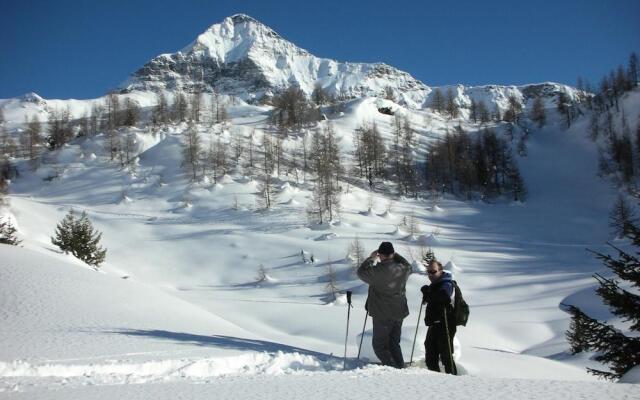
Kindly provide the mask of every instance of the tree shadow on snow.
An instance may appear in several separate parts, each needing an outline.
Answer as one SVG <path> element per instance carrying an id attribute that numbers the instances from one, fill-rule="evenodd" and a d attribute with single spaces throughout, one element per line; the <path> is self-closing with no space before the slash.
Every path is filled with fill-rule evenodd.
<path id="1" fill-rule="evenodd" d="M 330 355 L 279 343 L 260 340 L 218 335 L 211 335 L 211 336 L 161 330 L 125 329 L 107 331 L 104 333 L 151 338 L 166 340 L 188 345 L 212 347 L 216 347 L 224 349 L 273 353 L 279 351 L 287 353 L 297 353 L 312 356 L 324 361 L 326 361 L 334 357 Z"/>

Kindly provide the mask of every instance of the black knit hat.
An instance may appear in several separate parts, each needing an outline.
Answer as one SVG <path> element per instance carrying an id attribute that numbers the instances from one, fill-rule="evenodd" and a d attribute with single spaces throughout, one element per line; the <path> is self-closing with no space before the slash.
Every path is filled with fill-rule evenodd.
<path id="1" fill-rule="evenodd" d="M 386 256 L 390 255 L 394 253 L 394 249 L 392 244 L 389 242 L 382 242 L 379 247 L 378 252 L 378 253 Z"/>

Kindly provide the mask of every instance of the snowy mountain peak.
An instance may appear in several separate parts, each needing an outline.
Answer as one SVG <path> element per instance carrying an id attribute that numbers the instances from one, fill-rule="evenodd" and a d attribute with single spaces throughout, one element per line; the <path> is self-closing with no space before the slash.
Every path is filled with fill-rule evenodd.
<path id="1" fill-rule="evenodd" d="M 408 74 L 385 64 L 345 63 L 316 57 L 283 38 L 274 30 L 245 14 L 237 14 L 226 18 L 221 22 L 211 26 L 194 41 L 177 53 L 161 55 L 151 60 L 136 72 L 122 87 L 123 91 L 140 90 L 191 90 L 196 87 L 206 91 L 218 91 L 239 96 L 245 99 L 259 98 L 281 90 L 293 84 L 310 94 L 317 85 L 321 86 L 331 93 L 347 97 L 376 96 L 382 94 L 388 85 L 395 91 L 399 100 L 420 107 L 428 88 Z"/>
<path id="2" fill-rule="evenodd" d="M 198 36 L 196 40 L 181 50 L 181 53 L 194 55 L 195 57 L 215 59 L 221 63 L 236 62 L 262 49 L 283 47 L 294 52 L 302 52 L 293 45 L 280 37 L 275 31 L 246 14 L 237 14 L 226 18 L 220 23 L 212 25 L 204 32 Z"/>
<path id="3" fill-rule="evenodd" d="M 21 96 L 20 95 L 20 100 L 24 101 L 25 102 L 29 102 L 39 104 L 44 102 L 44 99 L 36 93 L 34 92 L 28 92 Z"/>
<path id="4" fill-rule="evenodd" d="M 352 63 L 317 57 L 289 42 L 269 27 L 246 14 L 235 14 L 211 26 L 181 51 L 171 54 L 164 54 L 154 58 L 133 74 L 129 80 L 122 85 L 123 92 L 138 91 L 176 90 L 191 91 L 195 89 L 206 92 L 214 91 L 236 96 L 251 102 L 278 92 L 292 85 L 296 85 L 309 95 L 318 85 L 329 93 L 341 98 L 382 97 L 390 90 L 398 104 L 414 108 L 424 108 L 432 102 L 433 88 L 429 87 L 409 74 L 384 63 Z M 516 86 L 494 86 L 468 87 L 457 85 L 441 88 L 442 93 L 451 90 L 459 106 L 468 107 L 472 99 L 486 101 L 488 106 L 502 109 L 506 107 L 508 97 L 513 95 L 524 104 L 527 100 L 540 95 L 553 98 L 560 91 L 571 92 L 561 85 L 545 83 L 537 85 Z"/>

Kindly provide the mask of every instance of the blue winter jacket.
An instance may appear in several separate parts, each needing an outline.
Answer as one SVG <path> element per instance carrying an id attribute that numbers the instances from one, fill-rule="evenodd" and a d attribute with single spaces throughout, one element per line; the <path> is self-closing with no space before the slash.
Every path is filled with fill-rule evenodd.
<path id="1" fill-rule="evenodd" d="M 455 290 L 452 274 L 448 271 L 444 271 L 440 278 L 436 281 L 422 287 L 421 291 L 423 295 L 423 303 L 427 303 L 425 314 L 425 324 L 428 326 L 435 324 L 444 322 L 444 316 L 446 311 L 448 326 L 455 326 L 453 311 L 453 306 Z"/>

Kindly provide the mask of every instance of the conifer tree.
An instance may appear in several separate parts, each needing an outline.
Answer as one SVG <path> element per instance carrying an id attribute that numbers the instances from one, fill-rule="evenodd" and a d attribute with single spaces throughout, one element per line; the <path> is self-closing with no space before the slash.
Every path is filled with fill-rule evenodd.
<path id="1" fill-rule="evenodd" d="M 422 261 L 424 265 L 430 265 L 432 261 L 436 259 L 435 255 L 431 247 L 428 247 L 427 249 L 423 251 L 422 257 Z"/>
<path id="2" fill-rule="evenodd" d="M 18 240 L 15 235 L 16 230 L 9 220 L 4 221 L 0 218 L 0 244 L 4 244 L 16 246 L 22 241 Z"/>
<path id="3" fill-rule="evenodd" d="M 318 106 L 322 106 L 326 104 L 330 101 L 330 95 L 324 90 L 320 84 L 316 84 L 312 93 L 311 97 L 313 102 Z"/>
<path id="4" fill-rule="evenodd" d="M 636 249 L 633 253 L 610 246 L 618 253 L 616 257 L 597 252 L 593 252 L 602 263 L 616 275 L 611 278 L 606 278 L 599 274 L 593 275 L 600 285 L 595 291 L 610 309 L 613 314 L 629 324 L 629 335 L 612 325 L 592 318 L 575 306 L 568 304 L 567 309 L 572 317 L 570 327 L 566 334 L 573 354 L 585 351 L 592 351 L 596 352 L 595 360 L 609 366 L 609 371 L 587 368 L 592 374 L 609 379 L 618 379 L 633 367 L 640 364 L 640 296 L 637 292 L 640 287 L 640 261 L 637 250 L 640 245 L 640 229 L 634 221 L 628 220 L 623 223 L 625 235 Z"/>
<path id="5" fill-rule="evenodd" d="M 615 236 L 622 239 L 628 232 L 626 232 L 628 222 L 637 223 L 636 218 L 632 208 L 621 194 L 617 199 L 609 216 L 609 225 L 612 229 Z"/>
<path id="6" fill-rule="evenodd" d="M 513 195 L 513 200 L 522 202 L 522 201 L 526 200 L 527 192 L 524 181 L 516 164 L 511 162 L 509 169 L 509 179 L 510 183 L 511 191 Z"/>
<path id="7" fill-rule="evenodd" d="M 497 122 L 502 121 L 503 119 L 502 111 L 501 110 L 498 104 L 496 102 L 494 109 L 494 114 L 493 112 L 492 118 Z"/>
<path id="8" fill-rule="evenodd" d="M 473 98 L 472 100 L 471 98 L 470 111 L 470 119 L 472 119 L 474 123 L 477 123 L 478 115 L 478 105 Z"/>
<path id="9" fill-rule="evenodd" d="M 123 123 L 125 126 L 132 127 L 136 125 L 140 117 L 140 109 L 136 101 L 126 97 L 125 102 L 125 107 L 123 119 Z"/>
<path id="10" fill-rule="evenodd" d="M 268 280 L 268 275 L 267 277 L 266 269 L 263 264 L 260 264 L 260 265 L 257 271 L 256 282 L 257 283 L 262 283 Z"/>
<path id="11" fill-rule="evenodd" d="M 441 113 L 444 111 L 445 106 L 444 97 L 440 89 L 436 88 L 435 90 L 434 88 L 433 94 L 431 100 L 431 106 L 436 112 Z"/>
<path id="12" fill-rule="evenodd" d="M 558 97 L 557 110 L 565 119 L 567 127 L 568 129 L 571 125 L 571 113 L 570 106 L 571 108 L 570 100 L 567 94 L 561 91 Z"/>
<path id="13" fill-rule="evenodd" d="M 629 58 L 627 74 L 628 74 L 628 80 L 630 83 L 631 87 L 638 87 L 638 58 L 635 52 L 632 52 Z"/>
<path id="14" fill-rule="evenodd" d="M 508 98 L 509 105 L 507 109 L 504 114 L 503 119 L 508 122 L 518 122 L 519 116 L 522 111 L 522 106 L 519 101 L 514 95 L 510 95 Z"/>
<path id="15" fill-rule="evenodd" d="M 483 100 L 478 103 L 478 112 L 479 118 L 481 123 L 487 123 L 490 121 L 491 117 L 487 107 Z"/>
<path id="16" fill-rule="evenodd" d="M 546 118 L 544 107 L 541 97 L 536 97 L 533 102 L 533 103 L 530 115 L 530 119 L 535 122 L 540 129 L 545 124 Z"/>
<path id="17" fill-rule="evenodd" d="M 53 244 L 57 246 L 65 253 L 70 253 L 77 258 L 92 266 L 97 267 L 104 261 L 107 250 L 98 245 L 103 234 L 94 229 L 85 211 L 78 219 L 72 209 L 56 227 L 55 236 L 51 238 Z"/>
<path id="18" fill-rule="evenodd" d="M 450 119 L 458 118 L 459 114 L 459 107 L 455 100 L 455 97 L 453 92 L 451 88 L 450 87 L 447 91 L 446 100 L 446 110 L 448 115 Z"/>

